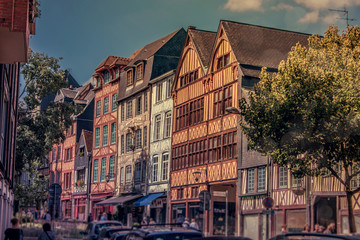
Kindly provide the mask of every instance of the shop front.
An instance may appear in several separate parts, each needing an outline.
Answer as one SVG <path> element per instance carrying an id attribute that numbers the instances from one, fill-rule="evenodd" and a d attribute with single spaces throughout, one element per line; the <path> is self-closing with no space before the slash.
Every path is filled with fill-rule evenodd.
<path id="1" fill-rule="evenodd" d="M 75 196 L 73 200 L 74 200 L 74 218 L 79 221 L 87 221 L 87 216 L 85 215 L 86 211 L 86 206 L 87 196 L 85 195 L 81 195 L 83 196 Z"/>
<path id="2" fill-rule="evenodd" d="M 166 223 L 166 209 L 167 205 L 166 203 L 167 199 L 165 194 L 163 192 L 161 193 L 155 193 L 149 194 L 139 199 L 135 202 L 134 203 L 134 207 L 144 207 L 145 215 L 150 218 L 151 218 L 157 223 Z"/>

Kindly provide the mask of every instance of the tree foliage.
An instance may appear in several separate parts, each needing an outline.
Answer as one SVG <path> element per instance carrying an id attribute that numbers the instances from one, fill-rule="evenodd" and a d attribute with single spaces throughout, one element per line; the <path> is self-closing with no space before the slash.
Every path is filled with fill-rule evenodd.
<path id="1" fill-rule="evenodd" d="M 43 99 L 51 94 L 55 94 L 61 88 L 66 86 L 64 75 L 64 71 L 60 69 L 59 59 L 51 57 L 41 53 L 37 53 L 30 50 L 28 63 L 23 64 L 21 70 L 25 82 L 23 91 L 20 95 L 19 111 L 19 117 L 17 129 L 16 148 L 16 163 L 15 168 L 18 173 L 25 172 L 29 177 L 29 182 L 26 186 L 17 184 L 15 187 L 15 198 L 23 203 L 29 203 L 33 202 L 41 196 L 43 200 L 46 196 L 46 190 L 43 189 L 47 182 L 47 178 L 39 178 L 37 170 L 44 161 L 45 157 L 51 150 L 53 145 L 59 143 L 65 139 L 64 131 L 72 124 L 71 114 L 74 114 L 74 108 L 71 103 L 63 102 L 51 102 L 46 110 L 40 111 L 40 105 Z"/>
<path id="2" fill-rule="evenodd" d="M 356 26 L 350 26 L 340 35 L 337 27 L 330 26 L 323 37 L 315 35 L 310 37 L 307 46 L 295 45 L 289 54 L 287 60 L 281 62 L 276 73 L 271 76 L 263 69 L 260 77 L 260 81 L 249 95 L 248 100 L 242 99 L 239 104 L 243 119 L 241 127 L 248 139 L 250 147 L 269 156 L 274 162 L 285 166 L 289 166 L 294 174 L 299 177 L 307 175 L 317 176 L 329 173 L 341 182 L 347 194 L 348 203 L 352 200 L 352 195 L 360 191 L 360 187 L 352 188 L 350 183 L 360 172 L 360 28 Z M 355 227 L 351 204 L 348 204 L 350 231 L 354 233 Z"/>

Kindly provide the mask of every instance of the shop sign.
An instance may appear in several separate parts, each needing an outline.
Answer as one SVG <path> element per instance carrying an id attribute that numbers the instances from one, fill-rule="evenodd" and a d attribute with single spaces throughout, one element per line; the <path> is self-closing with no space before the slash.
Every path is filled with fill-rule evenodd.
<path id="1" fill-rule="evenodd" d="M 226 192 L 224 191 L 213 191 L 213 196 L 218 197 L 226 197 Z"/>

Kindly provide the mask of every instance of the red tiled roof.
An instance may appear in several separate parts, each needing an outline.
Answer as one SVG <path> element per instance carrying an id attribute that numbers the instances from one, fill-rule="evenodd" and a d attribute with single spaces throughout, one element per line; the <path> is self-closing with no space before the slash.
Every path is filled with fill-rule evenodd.
<path id="1" fill-rule="evenodd" d="M 95 71 L 105 66 L 109 66 L 108 67 L 118 64 L 119 65 L 123 64 L 126 65 L 130 62 L 130 59 L 122 57 L 114 56 L 108 56 L 96 69 Z"/>

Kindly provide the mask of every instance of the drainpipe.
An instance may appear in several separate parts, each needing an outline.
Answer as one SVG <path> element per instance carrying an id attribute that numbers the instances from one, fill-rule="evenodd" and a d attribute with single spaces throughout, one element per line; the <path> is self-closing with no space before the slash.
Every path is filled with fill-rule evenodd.
<path id="1" fill-rule="evenodd" d="M 87 210 L 88 214 L 91 213 L 92 213 L 90 205 L 91 205 L 90 202 L 91 183 L 91 178 L 92 162 L 92 158 L 91 153 L 88 153 L 88 173 L 87 190 Z M 94 218 L 96 216 L 93 216 L 93 220 Z"/>

